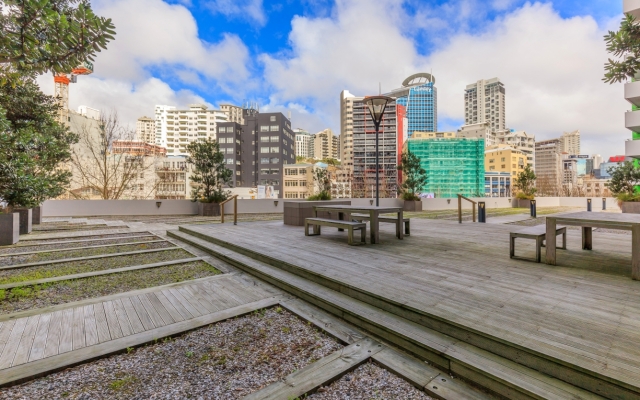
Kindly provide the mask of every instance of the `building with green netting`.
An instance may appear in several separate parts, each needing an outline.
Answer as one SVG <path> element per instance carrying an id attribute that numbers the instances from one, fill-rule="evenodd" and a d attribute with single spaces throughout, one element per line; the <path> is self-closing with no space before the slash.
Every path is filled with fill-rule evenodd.
<path id="1" fill-rule="evenodd" d="M 427 171 L 428 183 L 423 189 L 422 193 L 431 193 L 440 198 L 453 198 L 460 194 L 469 197 L 484 197 L 485 187 L 485 177 L 484 160 L 485 148 L 484 139 L 476 138 L 410 138 L 407 143 L 408 150 L 420 157 L 422 167 Z"/>

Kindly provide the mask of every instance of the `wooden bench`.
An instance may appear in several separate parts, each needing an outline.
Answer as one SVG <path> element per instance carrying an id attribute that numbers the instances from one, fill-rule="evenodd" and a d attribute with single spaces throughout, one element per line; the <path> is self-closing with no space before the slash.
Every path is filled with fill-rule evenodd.
<path id="1" fill-rule="evenodd" d="M 397 233 L 401 228 L 398 224 L 398 219 L 393 217 L 379 217 L 378 220 L 379 222 L 392 223 L 396 224 Z M 370 216 L 362 214 L 354 214 L 350 216 L 352 220 L 360 222 L 363 221 L 370 221 Z M 404 227 L 405 231 L 404 235 L 410 236 L 410 218 L 403 218 Z"/>
<path id="2" fill-rule="evenodd" d="M 305 236 L 313 236 L 321 234 L 321 226 L 335 227 L 341 229 L 347 229 L 348 233 L 348 245 L 360 245 L 366 243 L 366 223 L 362 223 L 350 221 L 328 219 L 316 218 L 305 218 Z M 357 243 L 354 242 L 354 230 L 361 230 L 361 240 Z M 309 226 L 313 226 L 313 234 L 309 234 Z"/>
<path id="3" fill-rule="evenodd" d="M 515 256 L 515 239 L 518 238 L 536 239 L 536 262 L 541 263 L 541 249 L 544 245 L 546 234 L 546 226 L 544 225 L 539 225 L 522 229 L 515 232 L 510 232 L 510 258 L 520 258 Z M 556 232 L 556 236 L 562 234 L 562 247 L 556 247 L 559 249 L 566 249 L 566 227 L 557 227 Z"/>

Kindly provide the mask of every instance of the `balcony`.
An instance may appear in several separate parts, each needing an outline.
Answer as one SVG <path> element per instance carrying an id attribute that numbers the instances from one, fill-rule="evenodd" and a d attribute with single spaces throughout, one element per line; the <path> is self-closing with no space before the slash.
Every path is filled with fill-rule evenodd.
<path id="1" fill-rule="evenodd" d="M 625 156 L 628 157 L 636 158 L 640 158 L 640 140 L 628 140 L 626 141 L 625 142 Z"/>
<path id="2" fill-rule="evenodd" d="M 636 106 L 640 106 L 640 81 L 626 83 L 624 88 L 625 92 L 625 99 Z"/>
<path id="3" fill-rule="evenodd" d="M 637 19 L 640 19 L 640 0 L 623 0 L 623 12 L 629 14 L 633 16 Z"/>
<path id="4" fill-rule="evenodd" d="M 630 130 L 634 132 L 640 132 L 640 111 L 629 111 L 625 113 L 625 127 Z"/>

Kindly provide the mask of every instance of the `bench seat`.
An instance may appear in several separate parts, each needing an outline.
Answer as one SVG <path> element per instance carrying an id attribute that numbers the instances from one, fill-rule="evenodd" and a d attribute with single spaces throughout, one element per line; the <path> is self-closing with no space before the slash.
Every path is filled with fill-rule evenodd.
<path id="1" fill-rule="evenodd" d="M 365 214 L 352 214 L 351 219 L 355 221 L 370 221 L 370 216 Z M 379 217 L 378 220 L 380 222 L 397 224 L 399 219 L 392 217 Z M 403 218 L 404 227 L 405 231 L 404 235 L 410 236 L 410 218 Z M 397 230 L 401 229 L 397 226 Z"/>
<path id="2" fill-rule="evenodd" d="M 515 239 L 518 238 L 532 239 L 536 240 L 536 262 L 541 262 L 541 248 L 544 247 L 544 243 L 546 236 L 546 225 L 540 225 L 524 228 L 510 233 L 510 258 L 520 258 L 515 256 Z M 566 249 L 566 227 L 558 226 L 556 229 L 556 235 L 562 234 L 562 247 L 556 247 L 559 249 Z"/>
<path id="3" fill-rule="evenodd" d="M 347 229 L 348 233 L 348 245 L 360 245 L 366 243 L 366 223 L 342 220 L 338 220 L 318 218 L 305 218 L 305 236 L 313 236 L 321 234 L 321 226 L 335 227 L 339 229 Z M 354 230 L 360 230 L 361 235 L 360 242 L 354 242 Z M 309 227 L 313 225 L 313 234 L 309 234 Z"/>

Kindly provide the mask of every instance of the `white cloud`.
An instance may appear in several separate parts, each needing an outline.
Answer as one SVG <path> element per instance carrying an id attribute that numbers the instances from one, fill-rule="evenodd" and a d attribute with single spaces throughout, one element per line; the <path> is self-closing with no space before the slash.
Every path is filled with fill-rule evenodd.
<path id="1" fill-rule="evenodd" d="M 630 135 L 624 127 L 624 111 L 630 107 L 624 102 L 622 85 L 610 86 L 602 83 L 603 65 L 607 58 L 602 37 L 605 32 L 591 16 L 562 19 L 550 4 L 528 4 L 486 25 L 483 33 L 472 35 L 459 29 L 427 57 L 422 56 L 417 44 L 404 34 L 411 25 L 397 1 L 338 0 L 331 18 L 295 17 L 290 35 L 291 52 L 277 57 L 264 54 L 261 59 L 265 66 L 265 77 L 272 87 L 272 102 L 276 104 L 303 103 L 319 112 L 325 125 L 337 130 L 339 126 L 338 98 L 342 88 L 361 95 L 377 93 L 378 82 L 382 82 L 383 91 L 398 87 L 405 77 L 415 72 L 432 70 L 437 79 L 440 120 L 463 119 L 463 94 L 466 85 L 480 79 L 498 77 L 504 82 L 507 92 L 507 124 L 511 127 L 533 133 L 540 139 L 556 137 L 564 131 L 580 129 L 583 135 L 583 151 L 589 153 L 599 153 L 605 156 L 623 153 L 624 139 Z M 473 16 L 477 1 L 456 1 L 463 16 L 460 23 Z M 437 25 L 438 15 L 420 14 Z M 510 1 L 495 1 L 494 6 L 508 6 Z M 310 119 L 310 130 L 323 128 Z M 431 31 L 435 34 L 441 29 L 448 34 L 447 28 L 441 27 Z"/>
<path id="2" fill-rule="evenodd" d="M 267 18 L 263 8 L 263 0 L 211 0 L 204 5 L 212 12 L 222 14 L 229 18 L 246 19 L 262 26 L 266 25 Z"/>

